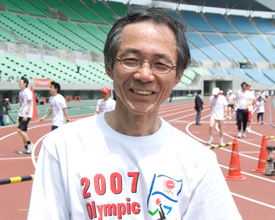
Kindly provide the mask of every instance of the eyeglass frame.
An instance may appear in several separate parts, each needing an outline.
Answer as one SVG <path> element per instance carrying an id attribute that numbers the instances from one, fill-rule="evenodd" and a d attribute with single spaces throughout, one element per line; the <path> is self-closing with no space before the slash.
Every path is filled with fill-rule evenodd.
<path id="1" fill-rule="evenodd" d="M 171 66 L 172 65 L 170 70 L 168 72 L 160 73 L 159 73 L 152 69 L 152 64 L 151 62 L 155 60 L 149 61 L 144 61 L 146 60 L 139 61 L 140 65 L 138 68 L 134 69 L 128 69 L 123 66 L 121 62 L 122 62 L 122 58 L 119 58 L 115 57 L 114 61 L 117 62 L 119 62 L 122 67 L 127 70 L 137 70 L 141 68 L 142 68 L 144 62 L 145 63 L 149 63 L 150 65 L 150 69 L 154 72 L 158 74 L 166 74 L 170 72 L 173 68 L 177 67 L 177 66 L 172 64 L 171 62 Z"/>

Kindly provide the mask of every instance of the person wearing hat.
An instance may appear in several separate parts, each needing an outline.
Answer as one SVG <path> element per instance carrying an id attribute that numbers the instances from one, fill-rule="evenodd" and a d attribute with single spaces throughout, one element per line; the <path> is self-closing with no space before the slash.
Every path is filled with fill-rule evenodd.
<path id="1" fill-rule="evenodd" d="M 241 86 L 242 89 L 238 91 L 236 95 L 235 104 L 237 108 L 237 118 L 238 132 L 237 136 L 238 138 L 242 137 L 246 137 L 245 130 L 246 132 L 248 117 L 248 110 L 249 106 L 253 103 L 253 99 L 251 98 L 251 94 L 247 89 L 247 85 L 249 85 L 245 82 L 243 82 L 242 81 Z M 243 132 L 242 134 L 241 130 L 243 124 Z"/>
<path id="2" fill-rule="evenodd" d="M 110 97 L 110 89 L 108 87 L 104 87 L 101 89 L 101 93 L 102 99 L 98 100 L 95 113 L 93 114 L 97 115 L 100 114 L 104 112 L 108 112 L 114 110 L 116 103 L 116 101 L 111 98 Z"/>
<path id="3" fill-rule="evenodd" d="M 213 141 L 213 130 L 214 128 L 216 123 L 218 123 L 218 127 L 220 131 L 220 140 L 219 144 L 222 144 L 223 142 L 223 124 L 224 118 L 227 114 L 228 109 L 227 106 L 228 104 L 225 97 L 222 95 L 220 95 L 220 89 L 216 87 L 215 87 L 212 92 L 212 96 L 210 98 L 209 104 L 211 107 L 211 112 L 209 130 L 209 139 L 207 143 L 210 145 Z"/>
<path id="4" fill-rule="evenodd" d="M 234 102 L 235 98 L 235 96 L 236 95 L 232 94 L 232 90 L 229 90 L 228 93 L 227 97 L 225 98 L 227 98 L 228 106 L 228 112 L 229 118 L 231 121 L 231 116 L 233 115 L 235 107 L 234 108 L 235 100 Z"/>
<path id="5" fill-rule="evenodd" d="M 28 220 L 69 219 L 133 219 L 144 220 L 167 219 L 229 219 L 240 220 L 241 218 L 217 161 L 216 154 L 208 149 L 201 143 L 176 128 L 157 115 L 162 103 L 167 100 L 172 90 L 179 82 L 191 58 L 184 32 L 185 28 L 183 23 L 170 16 L 162 8 L 144 7 L 134 8 L 121 18 L 117 20 L 108 34 L 104 49 L 105 69 L 107 74 L 113 81 L 113 87 L 117 96 L 115 110 L 86 118 L 65 125 L 48 135 L 43 141 L 36 167 L 28 216 Z"/>

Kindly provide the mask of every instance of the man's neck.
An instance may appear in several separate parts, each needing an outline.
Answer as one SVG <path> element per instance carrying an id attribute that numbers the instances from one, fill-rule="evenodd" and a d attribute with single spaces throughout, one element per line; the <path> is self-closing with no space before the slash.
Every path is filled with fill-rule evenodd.
<path id="1" fill-rule="evenodd" d="M 158 131 L 161 125 L 161 121 L 158 117 L 158 113 L 156 112 L 152 112 L 145 115 L 137 115 L 130 112 L 120 100 L 117 100 L 116 106 L 114 111 L 105 114 L 105 119 L 107 123 L 111 128 L 120 133 L 125 135 L 132 136 L 146 136 L 151 135 Z"/>

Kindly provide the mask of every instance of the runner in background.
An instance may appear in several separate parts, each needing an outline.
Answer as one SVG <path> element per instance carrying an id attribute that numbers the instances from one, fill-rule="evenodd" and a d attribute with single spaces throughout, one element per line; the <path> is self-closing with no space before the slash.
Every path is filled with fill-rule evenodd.
<path id="1" fill-rule="evenodd" d="M 247 88 L 247 89 L 250 93 L 250 95 L 252 100 L 252 104 L 249 105 L 248 110 L 248 115 L 247 130 L 248 133 L 251 133 L 251 126 L 252 118 L 253 110 L 253 106 L 257 105 L 256 104 L 256 101 L 255 92 L 254 92 L 252 87 L 248 85 Z"/>
<path id="2" fill-rule="evenodd" d="M 110 89 L 108 87 L 104 87 L 101 89 L 101 93 L 102 99 L 98 100 L 95 113 L 93 114 L 97 115 L 102 113 L 114 110 L 116 103 L 111 97 L 110 99 Z"/>
<path id="3" fill-rule="evenodd" d="M 233 115 L 235 110 L 235 96 L 236 95 L 232 94 L 232 90 L 229 90 L 228 93 L 227 97 L 225 98 L 227 98 L 228 106 L 228 112 L 229 118 L 230 120 Z"/>
<path id="4" fill-rule="evenodd" d="M 68 114 L 66 108 L 66 103 L 64 98 L 60 93 L 61 88 L 59 83 L 52 81 L 51 84 L 49 91 L 51 95 L 50 99 L 49 100 L 50 105 L 50 109 L 43 117 L 39 119 L 39 122 L 43 121 L 52 114 L 53 116 L 52 127 L 52 131 L 65 124 L 70 121 L 69 120 Z"/>
<path id="5" fill-rule="evenodd" d="M 226 100 L 225 96 L 221 95 L 219 88 L 215 87 L 212 92 L 212 96 L 210 98 L 209 104 L 211 107 L 211 112 L 209 130 L 209 140 L 207 143 L 210 145 L 213 141 L 213 130 L 215 126 L 216 123 L 218 123 L 218 127 L 220 131 L 220 140 L 219 144 L 222 144 L 223 142 L 223 128 L 224 116 L 227 116 L 228 109 L 227 106 L 228 104 Z"/>
<path id="6" fill-rule="evenodd" d="M 238 133 L 237 137 L 239 138 L 242 137 L 246 137 L 245 131 L 246 131 L 247 124 L 248 118 L 248 108 L 252 103 L 253 99 L 252 101 L 250 93 L 251 92 L 247 91 L 247 84 L 248 83 L 244 82 L 241 84 L 241 88 L 243 88 L 237 92 L 236 96 L 235 103 L 237 110 L 237 117 Z M 243 134 L 241 130 L 243 124 Z"/>
<path id="7" fill-rule="evenodd" d="M 3 126 L 5 125 L 4 120 L 4 113 L 5 115 L 4 108 L 4 104 L 7 102 L 9 102 L 9 99 L 7 98 L 0 100 L 0 125 Z"/>
<path id="8" fill-rule="evenodd" d="M 33 95 L 31 91 L 28 87 L 29 82 L 27 78 L 24 77 L 23 76 L 19 82 L 19 86 L 21 90 L 19 93 L 20 107 L 18 112 L 17 121 L 19 124 L 17 130 L 17 131 L 22 138 L 23 140 L 24 145 L 24 149 L 20 151 L 18 151 L 18 154 L 30 154 L 32 151 L 33 144 L 31 143 L 27 134 L 27 127 L 29 122 L 32 117 L 33 113 L 33 103 L 32 105 L 33 99 Z"/>
<path id="9" fill-rule="evenodd" d="M 257 124 L 259 124 L 260 122 L 259 123 L 259 119 L 261 116 L 261 124 L 265 123 L 263 121 L 263 117 L 265 110 L 264 105 L 266 101 L 265 97 L 264 96 L 260 96 L 258 99 L 258 101 L 256 103 L 257 109 L 258 107 L 257 120 Z"/>

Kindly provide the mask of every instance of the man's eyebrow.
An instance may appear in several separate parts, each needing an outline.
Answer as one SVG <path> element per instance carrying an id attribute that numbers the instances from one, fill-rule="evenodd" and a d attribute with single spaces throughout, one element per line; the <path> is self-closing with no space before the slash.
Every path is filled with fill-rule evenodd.
<path id="1" fill-rule="evenodd" d="M 120 55 L 122 56 L 129 53 L 139 54 L 143 54 L 142 53 L 140 50 L 133 48 L 128 48 L 122 51 L 121 49 L 121 53 Z M 162 53 L 157 53 L 152 55 L 159 58 L 165 58 L 163 59 L 171 60 L 171 57 L 169 55 Z"/>

